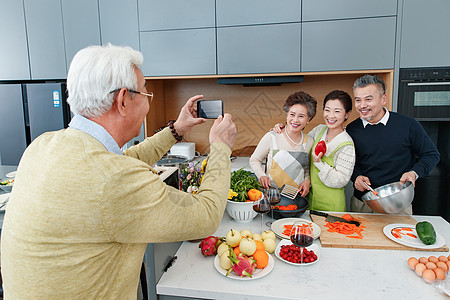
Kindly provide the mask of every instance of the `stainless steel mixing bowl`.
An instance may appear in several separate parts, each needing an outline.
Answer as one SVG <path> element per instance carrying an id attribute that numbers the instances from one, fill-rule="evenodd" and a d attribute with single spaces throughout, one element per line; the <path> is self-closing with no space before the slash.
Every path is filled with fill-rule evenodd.
<path id="1" fill-rule="evenodd" d="M 378 194 L 378 196 L 375 195 L 370 191 L 363 195 L 362 199 L 374 212 L 388 214 L 395 214 L 403 210 L 409 206 L 412 202 L 414 197 L 414 187 L 412 182 L 408 181 L 403 184 L 396 182 L 389 184 L 384 185 L 375 189 Z"/>

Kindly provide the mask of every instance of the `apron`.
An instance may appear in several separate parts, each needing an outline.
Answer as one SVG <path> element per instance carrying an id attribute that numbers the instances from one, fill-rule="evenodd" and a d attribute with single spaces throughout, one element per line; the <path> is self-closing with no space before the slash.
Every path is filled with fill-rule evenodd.
<path id="1" fill-rule="evenodd" d="M 304 170 L 309 166 L 309 156 L 302 145 L 303 150 L 299 152 L 295 151 L 278 150 L 278 147 L 275 133 L 271 131 L 272 135 L 273 151 L 271 168 L 268 175 L 271 181 L 271 185 L 280 188 L 286 184 L 298 188 L 300 184 L 304 181 Z M 302 144 L 306 143 L 307 136 L 302 133 Z"/>
<path id="2" fill-rule="evenodd" d="M 331 188 L 325 185 L 320 179 L 318 175 L 319 171 L 313 162 L 312 153 L 323 135 L 327 127 L 324 127 L 322 131 L 319 134 L 312 148 L 311 155 L 311 166 L 310 170 L 311 188 L 308 197 L 310 204 L 310 209 L 317 210 L 342 212 L 346 211 L 346 202 L 344 188 Z M 334 168 L 334 155 L 337 150 L 346 145 L 353 145 L 353 143 L 349 141 L 341 143 L 329 156 L 324 156 L 320 159 Z"/>

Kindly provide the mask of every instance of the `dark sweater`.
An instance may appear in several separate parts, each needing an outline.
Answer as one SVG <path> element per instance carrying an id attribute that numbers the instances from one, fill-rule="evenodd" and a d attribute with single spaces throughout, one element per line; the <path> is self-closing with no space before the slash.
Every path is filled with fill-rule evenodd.
<path id="1" fill-rule="evenodd" d="M 352 138 L 355 145 L 356 155 L 356 163 L 351 179 L 354 183 L 357 176 L 362 175 L 368 177 L 373 188 L 399 181 L 403 173 L 413 170 L 421 177 L 428 175 L 433 169 L 439 161 L 440 157 L 438 150 L 426 133 L 420 123 L 414 119 L 391 111 L 386 126 L 380 123 L 376 125 L 368 125 L 364 128 L 362 124 L 362 120 L 359 118 L 350 123 L 346 129 L 348 133 Z M 355 189 L 354 194 L 356 198 L 360 199 L 365 192 L 361 192 Z"/>

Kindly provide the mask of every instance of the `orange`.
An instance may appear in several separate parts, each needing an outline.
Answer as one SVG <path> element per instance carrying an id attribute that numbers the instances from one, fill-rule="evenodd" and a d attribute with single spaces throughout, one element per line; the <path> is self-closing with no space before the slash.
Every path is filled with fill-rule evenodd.
<path id="1" fill-rule="evenodd" d="M 253 253 L 253 257 L 256 261 L 257 267 L 259 269 L 265 268 L 268 264 L 269 258 L 269 254 L 263 250 L 256 250 L 254 254 Z"/>
<path id="2" fill-rule="evenodd" d="M 256 244 L 256 250 L 265 250 L 265 246 L 264 245 L 261 241 L 255 240 Z"/>
<path id="3" fill-rule="evenodd" d="M 233 249 L 233 250 L 236 256 L 237 256 L 241 253 L 240 250 L 239 246 L 238 246 Z"/>

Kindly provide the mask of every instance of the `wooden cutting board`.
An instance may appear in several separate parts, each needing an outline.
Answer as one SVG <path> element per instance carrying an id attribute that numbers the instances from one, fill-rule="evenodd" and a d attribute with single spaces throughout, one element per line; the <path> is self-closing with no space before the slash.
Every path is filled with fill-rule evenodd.
<path id="1" fill-rule="evenodd" d="M 386 237 L 383 232 L 383 229 L 386 225 L 395 223 L 416 225 L 417 221 L 410 216 L 400 215 L 391 215 L 363 214 L 351 213 L 351 216 L 355 219 L 361 222 L 362 225 L 366 226 L 362 232 L 364 239 L 355 239 L 349 238 L 342 234 L 327 231 L 328 228 L 324 226 L 326 223 L 325 218 L 311 214 L 310 216 L 313 222 L 320 226 L 321 230 L 320 240 L 323 247 L 352 248 L 379 249 L 400 250 L 436 251 L 439 252 L 446 252 L 450 249 L 445 245 L 439 248 L 429 249 L 412 248 L 395 242 Z M 331 213 L 335 216 L 340 216 L 345 215 L 342 213 Z"/>

